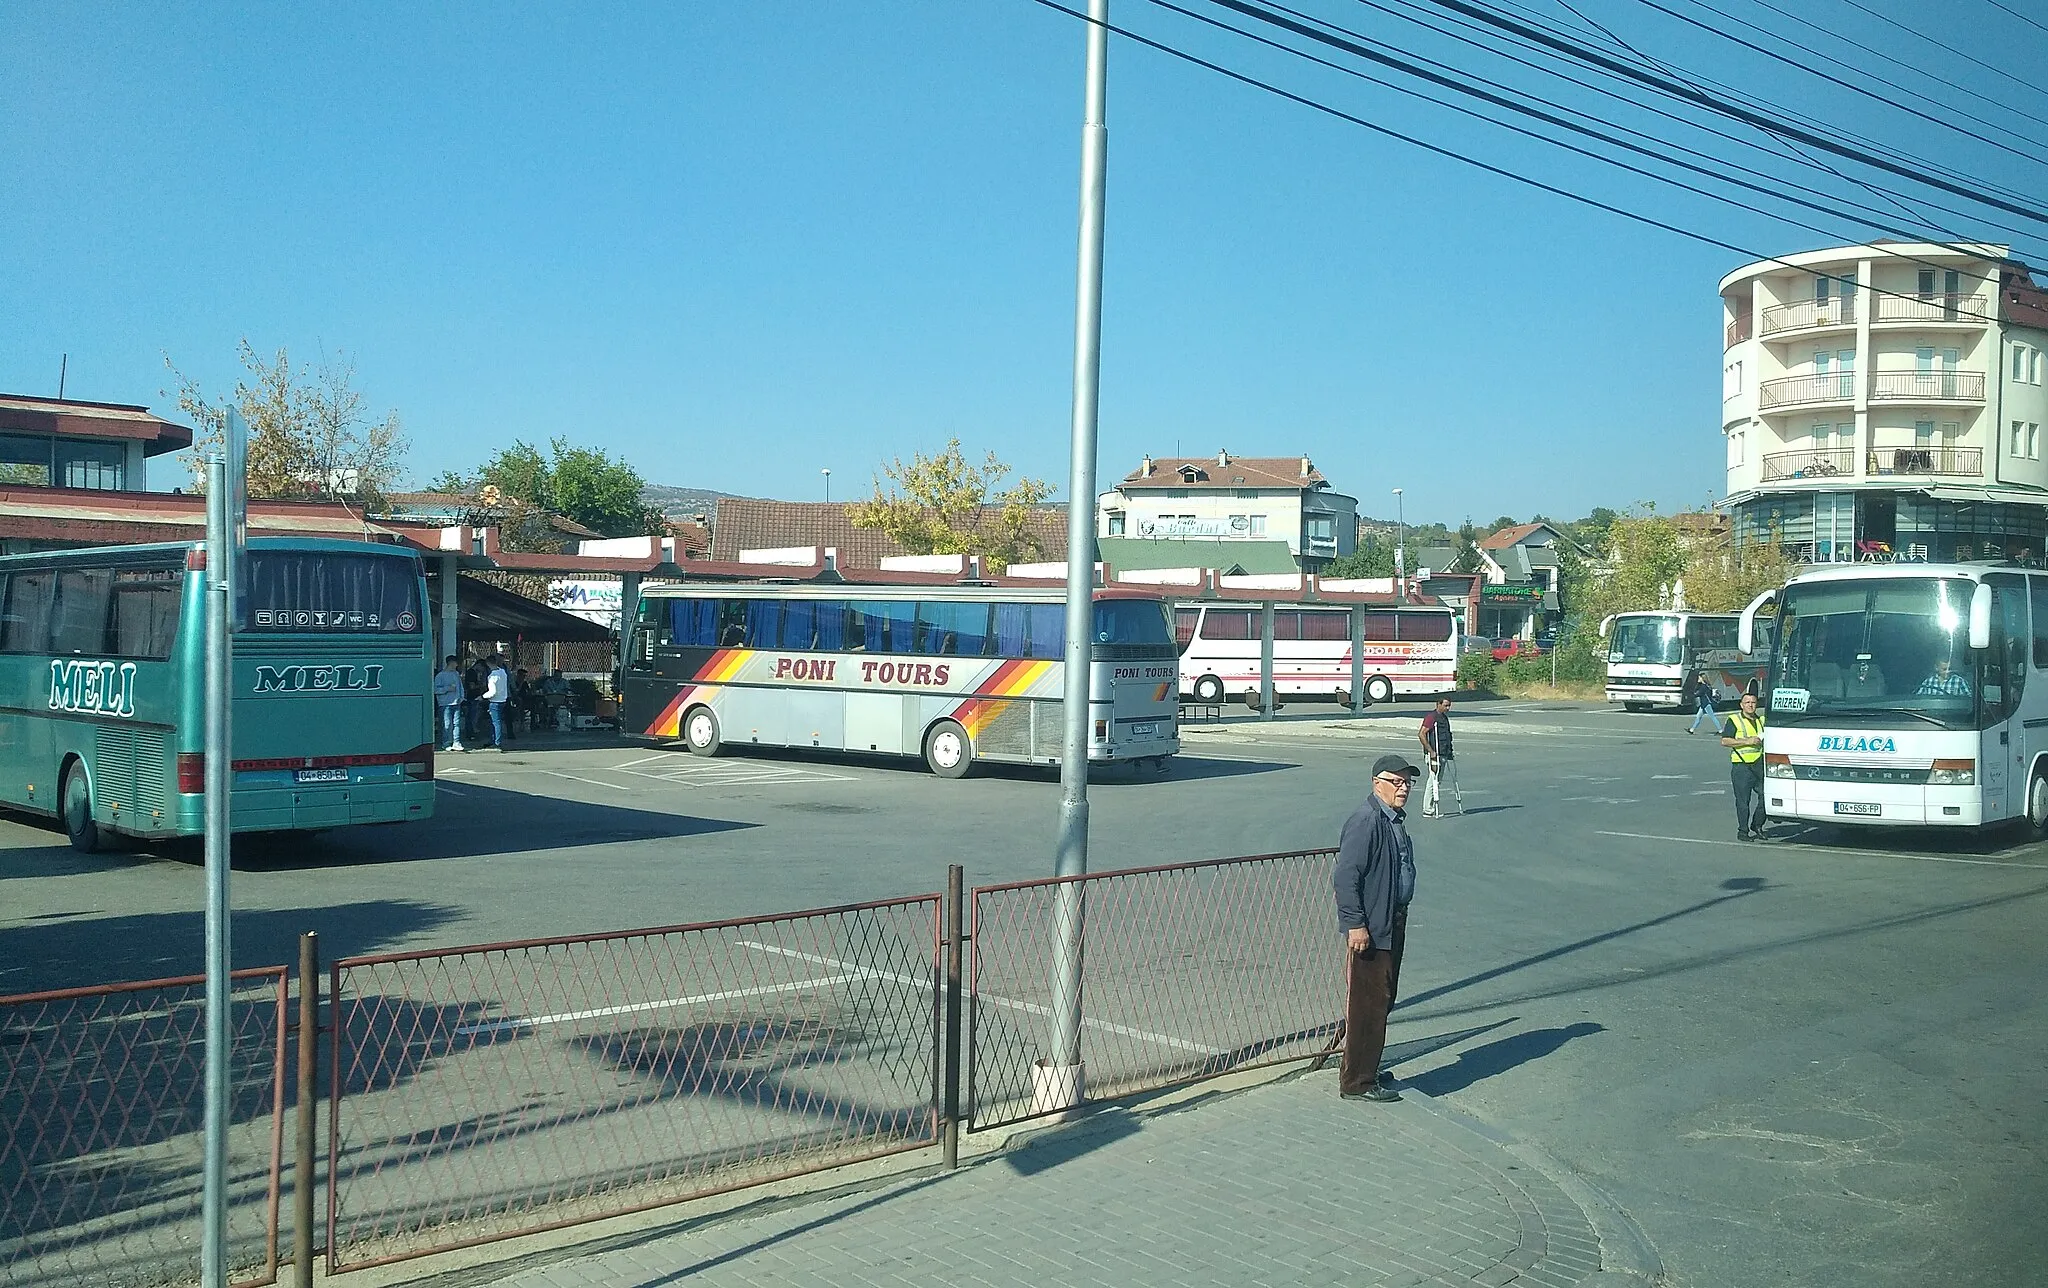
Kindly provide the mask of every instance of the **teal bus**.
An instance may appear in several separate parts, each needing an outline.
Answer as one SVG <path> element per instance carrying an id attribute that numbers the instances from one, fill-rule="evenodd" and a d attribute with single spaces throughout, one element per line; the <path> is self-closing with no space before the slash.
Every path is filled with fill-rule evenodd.
<path id="1" fill-rule="evenodd" d="M 93 851 L 111 834 L 154 840 L 202 834 L 206 747 L 204 734 L 205 544 L 177 543 L 82 549 L 0 557 L 0 805 L 60 819 L 74 848 Z M 257 538 L 248 544 L 244 626 L 234 645 L 232 821 L 236 832 L 295 832 L 430 818 L 434 803 L 433 648 L 420 559 L 397 546 L 339 540 Z"/>

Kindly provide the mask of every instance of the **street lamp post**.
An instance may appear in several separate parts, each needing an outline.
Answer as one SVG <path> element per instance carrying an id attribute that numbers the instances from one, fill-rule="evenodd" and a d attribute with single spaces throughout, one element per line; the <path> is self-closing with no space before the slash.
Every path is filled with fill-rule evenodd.
<path id="1" fill-rule="evenodd" d="M 1397 541 L 1395 555 L 1397 590 L 1405 595 L 1405 531 L 1403 489 L 1396 486 L 1392 491 L 1397 503 Z"/>
<path id="2" fill-rule="evenodd" d="M 830 503 L 830 486 L 831 468 L 821 468 L 824 484 L 824 498 L 826 503 Z"/>

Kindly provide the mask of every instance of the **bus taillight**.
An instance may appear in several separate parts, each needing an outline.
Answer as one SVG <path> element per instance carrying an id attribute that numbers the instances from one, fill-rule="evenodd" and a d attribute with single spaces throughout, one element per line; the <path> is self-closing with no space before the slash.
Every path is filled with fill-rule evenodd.
<path id="1" fill-rule="evenodd" d="M 402 762 L 403 772 L 407 778 L 426 781 L 434 780 L 434 744 L 422 744 L 407 752 Z"/>
<path id="2" fill-rule="evenodd" d="M 205 790 L 205 753 L 179 753 L 176 758 L 176 770 L 178 790 L 181 794 L 203 794 Z"/>

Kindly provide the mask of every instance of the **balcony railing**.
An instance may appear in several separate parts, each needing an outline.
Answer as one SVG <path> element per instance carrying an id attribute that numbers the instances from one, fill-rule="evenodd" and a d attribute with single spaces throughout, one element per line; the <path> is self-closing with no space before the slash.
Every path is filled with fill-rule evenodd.
<path id="1" fill-rule="evenodd" d="M 1908 297 L 1888 295 L 1878 297 L 1873 320 L 1877 322 L 1943 322 L 1979 325 L 1991 319 L 1988 300 L 1980 295 L 1942 294 L 1931 296 Z"/>
<path id="2" fill-rule="evenodd" d="M 1877 448 L 1868 452 L 1867 471 L 1871 476 L 1896 475 L 1981 477 L 1983 449 L 1978 447 L 1917 446 Z"/>
<path id="3" fill-rule="evenodd" d="M 1980 372 L 1953 370 L 1875 373 L 1870 394 L 1871 399 L 1898 402 L 1929 401 L 1952 401 L 1983 402 L 1985 397 L 1985 375 Z"/>
<path id="4" fill-rule="evenodd" d="M 1767 454 L 1762 458 L 1763 470 L 1762 478 L 1765 482 L 1789 480 L 1853 476 L 1855 465 L 1854 448 L 1836 449 L 1810 449 Z"/>
<path id="5" fill-rule="evenodd" d="M 1725 332 L 1725 347 L 1731 348 L 1735 345 L 1751 338 L 1754 330 L 1753 315 L 1745 311 L 1726 324 Z"/>
<path id="6" fill-rule="evenodd" d="M 1760 410 L 1801 404 L 1854 402 L 1857 375 L 1853 372 L 1843 372 L 1787 377 L 1760 382 L 1758 388 Z"/>
<path id="7" fill-rule="evenodd" d="M 1786 331 L 1852 324 L 1855 320 L 1856 295 L 1848 295 L 1824 301 L 1806 300 L 1767 307 L 1761 313 L 1761 328 L 1765 335 Z"/>

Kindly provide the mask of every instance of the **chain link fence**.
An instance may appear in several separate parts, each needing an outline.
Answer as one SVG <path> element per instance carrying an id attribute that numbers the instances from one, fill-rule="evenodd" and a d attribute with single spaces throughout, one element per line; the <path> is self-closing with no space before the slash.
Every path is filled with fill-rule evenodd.
<path id="1" fill-rule="evenodd" d="M 1334 849 L 1182 864 L 980 887 L 973 890 L 967 1120 L 978 1131 L 1061 1109 L 1034 1091 L 1034 1067 L 1057 1056 L 1051 1031 L 1059 904 L 1078 895 L 1081 907 L 1081 1053 L 1087 1099 L 1109 1099 L 1251 1067 L 1314 1057 L 1331 1047 L 1341 1019 L 1343 954 L 1331 903 Z"/>
<path id="2" fill-rule="evenodd" d="M 0 1285 L 10 1288 L 155 1288 L 198 1281 L 202 1229 L 205 1051 L 205 978 L 190 977 L 0 997 Z M 278 1207 L 282 1159 L 287 971 L 276 967 L 234 972 L 230 998 L 230 1110 L 227 1256 L 233 1283 L 272 1284 L 278 1273 Z"/>
<path id="3" fill-rule="evenodd" d="M 939 1096 L 938 895 L 777 916 L 603 935 L 347 959 L 333 965 L 334 1019 L 328 1230 L 330 1273 L 614 1215 L 936 1143 Z"/>

